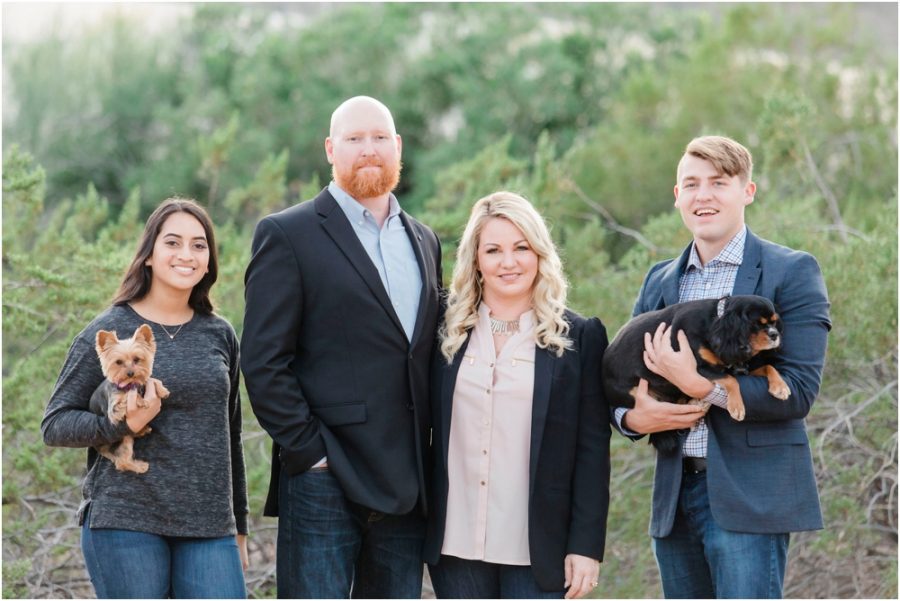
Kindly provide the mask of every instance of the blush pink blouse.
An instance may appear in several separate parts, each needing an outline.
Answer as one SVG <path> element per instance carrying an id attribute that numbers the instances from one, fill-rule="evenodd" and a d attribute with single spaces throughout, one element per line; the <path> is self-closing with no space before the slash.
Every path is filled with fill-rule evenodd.
<path id="1" fill-rule="evenodd" d="M 449 492 L 442 553 L 460 558 L 510 565 L 530 565 L 528 538 L 528 503 L 531 424 L 535 352 L 533 312 L 529 311 L 520 317 L 520 330 L 503 345 L 500 355 L 496 355 L 489 320 L 490 309 L 483 302 L 479 308 L 479 320 L 475 326 L 460 366 L 453 395 L 448 455 Z"/>

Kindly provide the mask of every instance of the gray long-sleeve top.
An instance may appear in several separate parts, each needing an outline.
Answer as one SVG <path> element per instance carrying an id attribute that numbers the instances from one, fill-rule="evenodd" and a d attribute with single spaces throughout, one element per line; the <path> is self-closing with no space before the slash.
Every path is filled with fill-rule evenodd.
<path id="1" fill-rule="evenodd" d="M 101 329 L 115 331 L 120 339 L 131 337 L 138 326 L 147 322 L 153 330 L 157 346 L 152 376 L 160 380 L 171 393 L 150 425 L 153 433 L 134 441 L 134 457 L 150 463 L 147 473 L 118 472 L 111 462 L 89 447 L 83 491 L 84 500 L 78 512 L 79 524 L 89 506 L 90 527 L 126 529 L 168 536 L 195 537 L 216 537 L 247 533 L 248 501 L 241 435 L 241 408 L 239 390 L 239 343 L 232 326 L 220 316 L 195 314 L 171 340 L 158 324 L 142 318 L 128 305 L 111 307 L 93 321 L 74 339 L 41 423 L 44 442 L 50 446 L 91 447 L 117 442 L 130 431 L 124 421 L 117 427 L 88 409 L 91 395 L 104 379 L 95 349 L 96 332 Z"/>

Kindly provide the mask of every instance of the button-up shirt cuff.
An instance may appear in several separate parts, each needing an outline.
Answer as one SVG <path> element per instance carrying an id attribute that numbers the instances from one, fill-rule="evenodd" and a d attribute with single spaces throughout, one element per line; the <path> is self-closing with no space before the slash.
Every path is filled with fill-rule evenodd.
<path id="1" fill-rule="evenodd" d="M 718 383 L 714 381 L 714 387 L 710 393 L 705 396 L 702 400 L 708 402 L 713 405 L 723 408 L 727 408 L 728 395 L 727 391 Z"/>
<path id="2" fill-rule="evenodd" d="M 625 414 L 629 409 L 625 407 L 617 407 L 614 412 L 614 418 L 618 427 L 619 431 L 623 434 L 627 436 L 640 436 L 640 434 L 631 430 L 627 428 L 623 425 L 623 419 Z"/>

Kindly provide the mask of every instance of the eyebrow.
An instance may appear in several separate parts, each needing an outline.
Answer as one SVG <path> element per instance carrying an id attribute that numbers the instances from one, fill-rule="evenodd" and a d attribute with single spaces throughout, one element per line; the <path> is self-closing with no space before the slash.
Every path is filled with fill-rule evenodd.
<path id="1" fill-rule="evenodd" d="M 709 177 L 708 179 L 715 180 L 722 179 L 726 179 L 731 177 L 724 173 L 720 173 Z M 703 179 L 702 177 L 691 175 L 687 175 L 682 178 L 682 181 L 697 181 Z"/>
<path id="2" fill-rule="evenodd" d="M 527 239 L 524 239 L 524 238 L 519 240 L 512 243 L 513 245 L 517 245 L 522 243 L 529 244 Z M 497 243 L 491 242 L 485 242 L 484 241 L 483 246 L 501 246 Z"/>
<path id="3" fill-rule="evenodd" d="M 183 237 L 179 234 L 171 232 L 168 233 L 164 234 L 163 233 L 163 237 L 174 237 L 180 239 Z M 192 240 L 201 240 L 206 241 L 206 236 L 205 235 L 201 236 L 193 237 Z"/>

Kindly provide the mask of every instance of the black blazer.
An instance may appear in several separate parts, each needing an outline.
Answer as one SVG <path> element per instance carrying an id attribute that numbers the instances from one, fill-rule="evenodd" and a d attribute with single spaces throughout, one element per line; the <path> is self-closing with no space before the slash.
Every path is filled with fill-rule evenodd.
<path id="1" fill-rule="evenodd" d="M 530 455 L 530 492 L 528 502 L 529 550 L 532 570 L 538 584 L 547 591 L 559 591 L 564 589 L 564 562 L 566 554 L 573 553 L 602 560 L 604 552 L 610 476 L 609 445 L 611 433 L 607 403 L 602 393 L 601 361 L 608 342 L 605 328 L 598 318 L 586 319 L 568 310 L 565 315 L 571 326 L 570 335 L 575 345 L 560 357 L 545 349 L 536 348 Z M 448 366 L 441 353 L 436 353 L 432 365 L 433 466 L 431 503 L 425 547 L 425 560 L 432 565 L 438 563 L 443 540 L 447 509 L 448 483 L 447 461 L 454 389 L 460 364 L 468 344 L 468 338 Z"/>
<path id="2" fill-rule="evenodd" d="M 327 454 L 329 466 L 350 501 L 390 514 L 402 514 L 411 511 L 420 499 L 424 510 L 426 455 L 429 439 L 428 370 L 438 317 L 441 280 L 440 244 L 433 231 L 402 212 L 400 217 L 409 236 L 421 271 L 422 289 L 413 339 L 409 342 L 376 269 L 340 207 L 325 188 L 317 197 L 262 219 L 255 229 L 250 262 L 245 275 L 245 313 L 242 340 L 242 368 L 253 412 L 273 440 L 272 471 L 264 515 L 277 516 L 279 479 L 282 467 L 289 476 L 305 471 Z"/>

